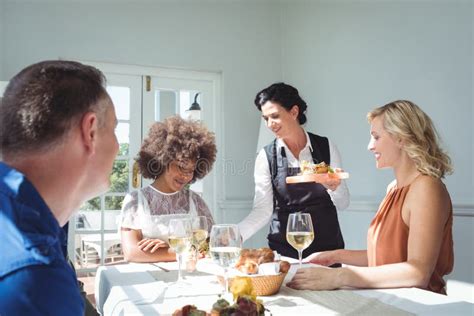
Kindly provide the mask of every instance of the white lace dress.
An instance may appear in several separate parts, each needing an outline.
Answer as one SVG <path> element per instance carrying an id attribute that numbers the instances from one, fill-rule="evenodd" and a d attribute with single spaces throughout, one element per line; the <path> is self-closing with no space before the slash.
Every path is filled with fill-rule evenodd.
<path id="1" fill-rule="evenodd" d="M 208 230 L 212 227 L 214 221 L 208 207 L 202 198 L 192 190 L 186 189 L 170 194 L 161 192 L 150 185 L 139 190 L 128 193 L 122 204 L 121 219 L 120 227 L 141 230 L 144 238 L 154 238 L 166 241 L 168 240 L 168 226 L 170 219 L 174 218 L 196 216 L 206 216 L 208 223 Z"/>

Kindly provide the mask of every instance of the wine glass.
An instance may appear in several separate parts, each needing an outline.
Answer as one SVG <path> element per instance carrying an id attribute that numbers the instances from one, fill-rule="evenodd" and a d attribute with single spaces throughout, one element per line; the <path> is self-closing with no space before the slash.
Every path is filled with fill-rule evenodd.
<path id="1" fill-rule="evenodd" d="M 169 228 L 168 239 L 170 247 L 175 251 L 178 265 L 178 278 L 177 282 L 182 281 L 181 264 L 183 260 L 182 255 L 190 248 L 192 236 L 192 224 L 190 218 L 176 218 L 170 220 L 168 227 Z"/>
<path id="2" fill-rule="evenodd" d="M 196 266 L 199 255 L 199 250 L 200 248 L 206 240 L 208 236 L 208 226 L 207 217 L 203 216 L 196 216 L 192 218 L 192 245 L 189 252 L 189 255 L 186 261 L 186 268 L 187 272 L 192 272 L 196 270 Z"/>
<path id="3" fill-rule="evenodd" d="M 205 216 L 197 216 L 192 218 L 192 231 L 193 239 L 192 241 L 194 246 L 198 249 L 202 242 L 206 240 L 208 236 L 208 224 L 207 217 Z"/>
<path id="4" fill-rule="evenodd" d="M 314 240 L 314 235 L 313 226 L 310 214 L 297 212 L 289 215 L 287 227 L 286 237 L 289 244 L 298 251 L 299 261 L 299 269 L 302 265 L 302 256 L 303 250 L 307 248 Z"/>
<path id="5" fill-rule="evenodd" d="M 209 248 L 211 256 L 214 262 L 224 268 L 224 290 L 225 294 L 228 294 L 228 281 L 227 272 L 228 268 L 235 265 L 240 255 L 242 244 L 240 233 L 237 225 L 227 224 L 223 225 L 213 225 L 211 231 Z"/>

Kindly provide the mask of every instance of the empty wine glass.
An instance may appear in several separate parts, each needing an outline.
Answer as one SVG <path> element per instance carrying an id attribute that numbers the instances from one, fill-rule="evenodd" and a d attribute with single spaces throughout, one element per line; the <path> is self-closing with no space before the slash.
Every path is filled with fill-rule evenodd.
<path id="1" fill-rule="evenodd" d="M 299 269 L 302 265 L 302 254 L 303 250 L 307 248 L 314 240 L 314 235 L 313 226 L 310 214 L 297 212 L 290 214 L 288 220 L 286 236 L 288 243 L 298 251 L 299 261 Z"/>
<path id="2" fill-rule="evenodd" d="M 228 281 L 227 272 L 228 268 L 235 265 L 240 255 L 242 244 L 240 233 L 237 225 L 226 224 L 224 225 L 213 225 L 211 231 L 209 248 L 212 259 L 224 269 L 224 290 L 225 294 L 228 294 Z"/>
<path id="3" fill-rule="evenodd" d="M 190 248 L 192 236 L 192 224 L 190 218 L 176 218 L 170 220 L 168 228 L 169 228 L 168 238 L 170 247 L 175 251 L 178 265 L 178 278 L 177 282 L 182 281 L 181 264 L 183 260 L 182 255 Z"/>

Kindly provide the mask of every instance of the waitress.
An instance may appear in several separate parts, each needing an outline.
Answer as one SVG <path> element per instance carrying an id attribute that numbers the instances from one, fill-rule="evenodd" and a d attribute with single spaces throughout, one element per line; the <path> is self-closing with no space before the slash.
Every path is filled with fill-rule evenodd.
<path id="1" fill-rule="evenodd" d="M 269 233 L 267 237 L 270 248 L 285 256 L 298 258 L 298 252 L 286 241 L 286 231 L 289 214 L 297 212 L 302 212 L 311 214 L 315 234 L 315 238 L 311 245 L 303 252 L 303 257 L 315 252 L 344 248 L 344 242 L 337 216 L 337 210 L 344 210 L 349 204 L 349 192 L 345 182 L 338 179 L 328 179 L 323 183 L 308 183 L 286 184 L 286 177 L 297 175 L 300 170 L 300 162 L 304 160 L 316 163 L 324 162 L 334 168 L 342 168 L 340 155 L 336 146 L 327 138 L 307 132 L 302 126 L 306 121 L 306 114 L 307 104 L 300 96 L 297 89 L 284 83 L 275 83 L 259 92 L 255 99 L 255 104 L 265 120 L 269 129 L 275 134 L 276 138 L 260 151 L 256 159 L 254 176 L 255 180 L 255 192 L 253 209 L 250 213 L 239 225 L 243 240 L 247 240 L 270 221 Z"/>

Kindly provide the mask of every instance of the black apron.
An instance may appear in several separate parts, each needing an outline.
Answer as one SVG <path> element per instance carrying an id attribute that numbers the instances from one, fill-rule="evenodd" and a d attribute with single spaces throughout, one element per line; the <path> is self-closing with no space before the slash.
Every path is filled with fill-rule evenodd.
<path id="1" fill-rule="evenodd" d="M 311 214 L 315 237 L 313 242 L 303 251 L 303 258 L 314 252 L 344 248 L 344 243 L 338 220 L 337 211 L 325 187 L 318 183 L 310 183 L 286 184 L 286 177 L 296 175 L 300 172 L 300 168 L 289 168 L 285 148 L 281 147 L 280 152 L 277 152 L 276 138 L 272 143 L 264 147 L 268 160 L 272 179 L 273 195 L 273 212 L 270 225 L 270 231 L 267 237 L 270 249 L 277 251 L 282 255 L 298 259 L 298 252 L 286 241 L 286 233 L 289 214 L 297 212 L 302 212 Z M 308 133 L 313 150 L 312 155 L 315 164 L 323 161 L 330 165 L 329 143 L 327 138 Z"/>

